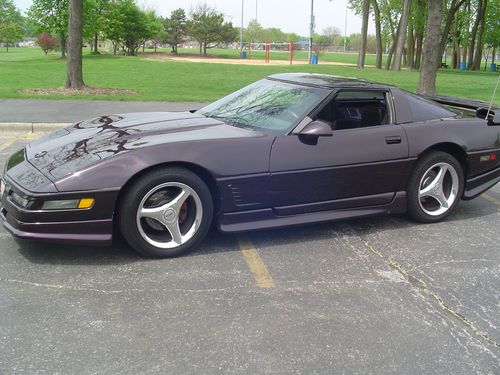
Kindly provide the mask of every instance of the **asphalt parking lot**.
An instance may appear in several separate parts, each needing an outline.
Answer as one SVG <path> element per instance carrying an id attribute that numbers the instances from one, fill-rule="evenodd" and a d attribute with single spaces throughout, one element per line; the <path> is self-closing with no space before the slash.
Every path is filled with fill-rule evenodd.
<path id="1" fill-rule="evenodd" d="M 473 201 L 461 202 L 456 213 L 445 222 L 431 225 L 416 224 L 403 216 L 384 217 L 247 233 L 237 236 L 213 232 L 195 253 L 177 259 L 155 260 L 141 258 L 120 240 L 111 248 L 63 246 L 14 240 L 2 227 L 0 236 L 0 374 L 29 373 L 276 373 L 397 373 L 500 374 L 500 185 L 493 189 Z M 7 157 L 33 137 L 30 133 L 0 133 L 0 164 L 2 168 Z"/>

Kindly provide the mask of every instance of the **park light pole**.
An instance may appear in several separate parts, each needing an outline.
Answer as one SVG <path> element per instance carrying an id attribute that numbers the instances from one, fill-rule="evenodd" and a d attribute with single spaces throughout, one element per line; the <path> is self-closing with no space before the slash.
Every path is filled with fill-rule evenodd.
<path id="1" fill-rule="evenodd" d="M 314 0 L 311 0 L 311 11 L 310 28 L 309 45 L 308 56 L 309 60 L 309 64 L 313 63 L 312 62 L 312 54 L 313 44 L 314 24 Z"/>
<path id="2" fill-rule="evenodd" d="M 244 12 L 244 0 L 242 0 L 241 11 L 241 20 L 240 37 L 240 57 L 242 57 L 243 51 L 243 30 Z"/>
<path id="3" fill-rule="evenodd" d="M 347 0 L 346 0 L 345 15 L 345 19 L 344 36 L 344 53 L 346 52 L 347 38 L 347 23 L 348 5 Z"/>

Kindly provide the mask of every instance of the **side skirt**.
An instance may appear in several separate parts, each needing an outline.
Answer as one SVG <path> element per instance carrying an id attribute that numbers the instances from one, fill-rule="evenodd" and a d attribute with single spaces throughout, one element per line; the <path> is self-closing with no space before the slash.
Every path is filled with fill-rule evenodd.
<path id="1" fill-rule="evenodd" d="M 273 228 L 319 222 L 333 221 L 361 217 L 365 217 L 389 214 L 397 214 L 406 212 L 406 192 L 402 191 L 396 193 L 393 200 L 389 204 L 328 211 L 324 211 L 293 215 L 285 216 L 278 216 L 272 208 L 224 214 L 219 218 L 218 227 L 223 232 L 237 232 L 269 228 Z"/>
<path id="2" fill-rule="evenodd" d="M 478 196 L 487 190 L 491 188 L 497 184 L 500 180 L 500 167 L 494 170 L 471 179 L 466 182 L 464 191 L 462 199 L 466 200 L 470 200 Z"/>

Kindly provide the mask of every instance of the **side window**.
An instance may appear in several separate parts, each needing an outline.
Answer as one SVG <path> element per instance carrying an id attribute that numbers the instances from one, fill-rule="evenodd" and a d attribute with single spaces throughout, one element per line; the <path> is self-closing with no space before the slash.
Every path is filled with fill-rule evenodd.
<path id="1" fill-rule="evenodd" d="M 436 103 L 415 95 L 408 93 L 406 93 L 409 105 L 412 118 L 412 121 L 416 122 L 432 120 L 450 117 L 455 117 L 457 114 L 449 110 Z"/>
<path id="2" fill-rule="evenodd" d="M 343 90 L 338 93 L 332 101 L 325 106 L 316 118 L 325 121 L 331 124 L 333 130 L 339 130 L 359 128 L 374 126 L 384 125 L 389 123 L 389 114 L 387 105 L 386 92 L 382 91 L 362 90 Z"/>

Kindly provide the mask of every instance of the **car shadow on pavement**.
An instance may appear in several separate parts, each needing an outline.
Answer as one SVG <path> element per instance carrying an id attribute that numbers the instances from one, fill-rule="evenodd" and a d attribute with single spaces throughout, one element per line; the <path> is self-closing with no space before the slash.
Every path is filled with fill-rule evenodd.
<path id="1" fill-rule="evenodd" d="M 146 259 L 137 254 L 127 245 L 119 239 L 111 246 L 102 247 L 98 246 L 85 246 L 56 244 L 26 240 L 16 239 L 16 242 L 19 247 L 19 253 L 32 263 L 43 264 L 84 265 L 118 265 L 144 261 Z"/>
<path id="2" fill-rule="evenodd" d="M 318 241 L 328 239 L 335 235 L 352 236 L 369 235 L 380 230 L 389 231 L 395 231 L 416 226 L 425 225 L 431 226 L 434 224 L 423 224 L 412 221 L 404 215 L 395 215 L 391 216 L 382 216 L 294 226 L 290 227 L 258 230 L 239 234 L 223 234 L 212 228 L 204 241 L 192 252 L 183 257 L 193 257 L 240 251 L 238 243 L 238 237 L 245 236 L 257 242 L 256 246 L 260 249 L 270 245 L 289 244 L 295 244 L 310 241 Z M 117 265 L 141 262 L 157 262 L 162 260 L 145 258 L 135 253 L 132 249 L 120 236 L 116 236 L 113 245 L 108 247 L 62 245 L 15 239 L 19 248 L 19 253 L 32 263 L 47 264 L 82 265 Z M 477 200 L 463 203 L 457 209 L 446 221 L 451 222 L 457 222 L 485 216 L 498 213 L 497 208 L 485 201 Z"/>

